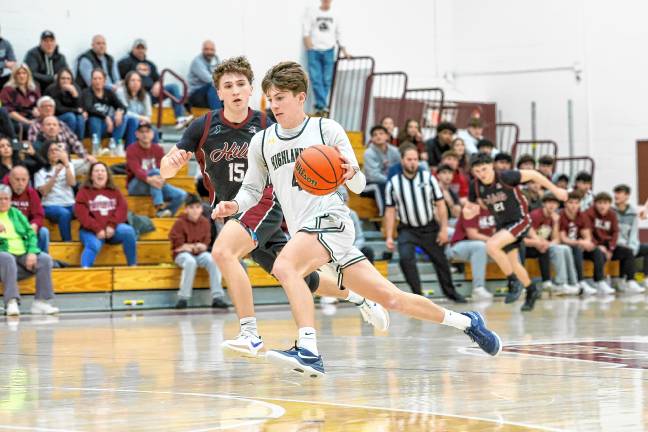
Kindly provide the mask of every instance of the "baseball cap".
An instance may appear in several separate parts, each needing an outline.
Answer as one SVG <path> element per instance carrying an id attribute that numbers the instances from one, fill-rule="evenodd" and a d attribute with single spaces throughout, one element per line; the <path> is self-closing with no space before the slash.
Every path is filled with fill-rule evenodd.
<path id="1" fill-rule="evenodd" d="M 137 38 L 133 43 L 132 48 L 135 48 L 139 46 L 144 46 L 142 47 L 147 48 L 147 45 L 145 40 L 141 38 Z"/>
<path id="2" fill-rule="evenodd" d="M 152 127 L 151 123 L 147 122 L 140 122 L 138 125 L 137 130 L 139 130 L 145 128 L 152 129 Z"/>
<path id="3" fill-rule="evenodd" d="M 42 32 L 40 38 L 41 40 L 46 39 L 48 38 L 55 39 L 55 36 L 53 32 L 49 30 L 46 30 Z"/>

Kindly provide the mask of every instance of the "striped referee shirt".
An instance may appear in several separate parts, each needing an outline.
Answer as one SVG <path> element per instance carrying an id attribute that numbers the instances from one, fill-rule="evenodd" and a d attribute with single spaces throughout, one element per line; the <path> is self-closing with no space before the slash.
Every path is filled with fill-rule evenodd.
<path id="1" fill-rule="evenodd" d="M 434 208 L 432 204 L 433 201 L 439 201 L 444 199 L 442 192 L 435 177 L 428 170 L 419 170 L 415 176 L 411 179 L 407 177 L 402 173 L 392 176 L 386 184 L 386 200 L 385 205 L 388 207 L 396 206 L 401 224 L 413 227 L 422 227 L 427 225 L 434 220 Z"/>

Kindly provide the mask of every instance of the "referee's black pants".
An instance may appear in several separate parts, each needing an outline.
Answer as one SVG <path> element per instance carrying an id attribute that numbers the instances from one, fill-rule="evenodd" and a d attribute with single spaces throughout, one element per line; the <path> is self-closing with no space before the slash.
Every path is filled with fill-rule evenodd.
<path id="1" fill-rule="evenodd" d="M 421 282 L 420 277 L 416 263 L 416 246 L 421 247 L 429 257 L 434 267 L 442 290 L 446 296 L 452 295 L 456 293 L 451 277 L 451 273 L 449 263 L 444 252 L 444 247 L 437 243 L 439 228 L 435 221 L 423 227 L 414 227 L 403 225 L 399 226 L 398 231 L 398 249 L 400 258 L 399 263 L 406 280 L 413 293 L 422 295 Z"/>

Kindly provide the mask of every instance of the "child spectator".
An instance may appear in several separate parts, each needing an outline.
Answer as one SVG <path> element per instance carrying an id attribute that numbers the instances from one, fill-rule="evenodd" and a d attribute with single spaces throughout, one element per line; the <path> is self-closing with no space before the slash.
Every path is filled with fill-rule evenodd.
<path id="1" fill-rule="evenodd" d="M 197 267 L 205 268 L 209 274 L 211 295 L 213 308 L 227 309 L 228 305 L 224 300 L 224 293 L 221 281 L 222 275 L 209 250 L 209 246 L 211 239 L 211 222 L 203 216 L 203 212 L 201 200 L 197 195 L 191 194 L 186 199 L 184 212 L 173 225 L 169 237 L 175 262 L 182 269 L 181 284 L 176 305 L 176 309 L 183 309 L 187 307 L 191 295 Z"/>
<path id="2" fill-rule="evenodd" d="M 29 186 L 30 179 L 28 170 L 23 166 L 18 165 L 13 167 L 9 174 L 8 181 L 12 191 L 11 204 L 23 213 L 28 220 L 38 239 L 38 246 L 41 251 L 48 253 L 49 247 L 50 236 L 48 228 L 43 226 L 44 218 L 44 210 L 39 196 L 36 190 Z"/>
<path id="3" fill-rule="evenodd" d="M 84 247 L 81 257 L 81 267 L 86 268 L 92 267 L 105 242 L 112 244 L 121 244 L 129 266 L 135 266 L 137 260 L 135 231 L 127 222 L 127 202 L 115 185 L 108 167 L 102 162 L 97 162 L 91 165 L 87 177 L 77 195 L 74 210 L 81 226 L 79 234 L 80 240 Z"/>
<path id="4" fill-rule="evenodd" d="M 644 279 L 642 284 L 644 288 L 648 288 L 648 244 L 644 243 L 640 243 L 639 237 L 638 226 L 639 217 L 636 208 L 629 203 L 629 199 L 631 191 L 629 186 L 623 184 L 617 185 L 614 189 L 614 210 L 616 211 L 619 222 L 619 236 L 617 244 L 629 248 L 633 251 L 635 258 L 643 258 L 643 269 Z"/>
<path id="5" fill-rule="evenodd" d="M 580 193 L 582 197 L 581 202 L 581 211 L 585 212 L 591 207 L 594 201 L 594 195 L 592 191 L 592 177 L 588 172 L 582 171 L 577 174 L 575 181 L 575 185 L 574 190 Z"/>
<path id="6" fill-rule="evenodd" d="M 47 219 L 57 223 L 61 237 L 64 242 L 71 241 L 71 221 L 73 217 L 75 200 L 73 188 L 76 184 L 75 170 L 73 165 L 70 161 L 67 153 L 59 143 L 49 143 L 40 150 L 47 164 L 37 172 L 34 179 L 35 188 L 40 192 L 45 213 Z"/>

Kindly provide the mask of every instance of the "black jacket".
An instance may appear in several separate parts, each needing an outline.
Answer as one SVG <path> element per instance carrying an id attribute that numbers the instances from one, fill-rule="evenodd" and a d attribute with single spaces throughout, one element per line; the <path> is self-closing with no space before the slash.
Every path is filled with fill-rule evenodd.
<path id="1" fill-rule="evenodd" d="M 82 92 L 77 85 L 73 83 L 77 90 L 78 97 L 74 98 L 71 94 L 63 90 L 54 83 L 45 89 L 45 94 L 53 98 L 56 103 L 56 110 L 55 114 L 58 116 L 68 112 L 80 113 Z"/>
<path id="2" fill-rule="evenodd" d="M 121 59 L 118 63 L 118 68 L 121 79 L 125 79 L 126 74 L 131 71 L 137 70 L 137 65 L 141 63 L 148 65 L 149 73 L 148 75 L 142 75 L 142 84 L 149 93 L 155 82 L 159 81 L 159 74 L 155 64 L 147 59 L 142 61 L 136 58 L 131 52 L 129 55 Z"/>
<path id="3" fill-rule="evenodd" d="M 79 68 L 79 64 L 82 58 L 88 59 L 91 63 L 94 69 L 98 68 L 102 68 L 102 64 L 99 58 L 95 52 L 91 48 L 78 57 L 76 65 L 76 83 L 82 90 L 88 87 L 82 77 Z M 112 77 L 114 60 L 113 57 L 108 54 L 104 54 L 107 64 L 107 71 L 105 71 L 108 76 L 111 76 L 112 81 L 116 83 L 119 77 Z"/>
<path id="4" fill-rule="evenodd" d="M 29 66 L 32 72 L 34 79 L 40 86 L 41 91 L 44 91 L 48 86 L 54 82 L 54 75 L 63 68 L 68 66 L 64 55 L 59 53 L 57 46 L 51 57 L 47 60 L 45 53 L 41 50 L 40 46 L 36 46 L 28 51 L 25 56 L 24 62 Z M 48 66 L 48 60 L 50 60 L 50 64 Z"/>
<path id="5" fill-rule="evenodd" d="M 89 115 L 103 119 L 107 116 L 112 116 L 116 110 L 120 109 L 125 112 L 126 108 L 112 91 L 108 89 L 104 89 L 104 93 L 103 98 L 99 99 L 92 90 L 90 87 L 83 90 L 82 97 L 82 105 Z"/>
<path id="6" fill-rule="evenodd" d="M 444 146 L 438 141 L 438 137 L 435 137 L 426 141 L 425 144 L 428 155 L 428 162 L 431 167 L 435 167 L 439 165 L 441 161 L 443 153 L 451 149 L 450 145 Z"/>

